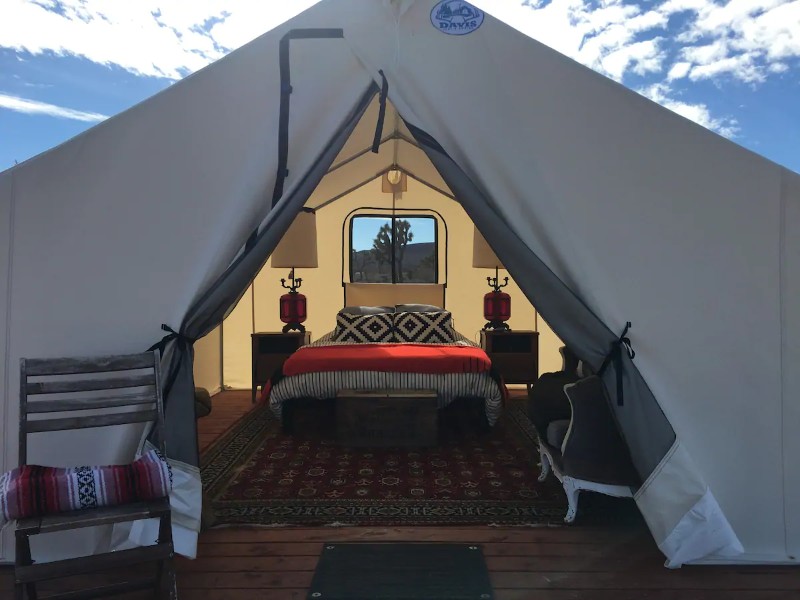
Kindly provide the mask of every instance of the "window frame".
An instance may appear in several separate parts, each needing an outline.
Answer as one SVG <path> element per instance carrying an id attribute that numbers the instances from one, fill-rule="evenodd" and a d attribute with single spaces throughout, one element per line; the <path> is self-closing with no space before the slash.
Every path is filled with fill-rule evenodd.
<path id="1" fill-rule="evenodd" d="M 375 284 L 380 285 L 440 285 L 439 254 L 439 219 L 436 215 L 415 212 L 423 209 L 398 209 L 392 214 L 382 214 L 375 212 L 352 214 L 349 221 L 348 234 L 348 259 L 349 264 L 348 275 L 350 282 L 369 285 Z M 387 219 L 392 222 L 392 243 L 391 282 L 353 282 L 353 229 L 355 220 L 361 217 Z M 428 219 L 434 221 L 434 280 L 430 282 L 398 282 L 396 275 L 396 266 L 395 259 L 396 255 L 395 234 L 395 220 L 400 219 L 413 219 L 411 218 Z M 397 215 L 397 210 L 410 211 L 411 214 Z"/>

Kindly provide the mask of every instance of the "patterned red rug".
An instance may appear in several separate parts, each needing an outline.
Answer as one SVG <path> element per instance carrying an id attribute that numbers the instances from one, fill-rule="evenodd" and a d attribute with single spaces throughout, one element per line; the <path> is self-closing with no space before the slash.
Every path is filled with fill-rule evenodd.
<path id="1" fill-rule="evenodd" d="M 362 525 L 377 526 L 455 524 L 561 524 L 566 507 L 565 494 L 554 478 L 538 483 L 538 453 L 534 429 L 520 405 L 512 405 L 491 432 L 480 432 L 457 405 L 443 410 L 439 446 L 419 449 L 365 449 L 340 446 L 330 436 L 330 415 L 320 411 L 308 411 L 295 422 L 295 435 L 282 434 L 280 424 L 267 407 L 258 407 L 246 415 L 202 455 L 201 466 L 210 525 L 239 524 L 278 525 Z"/>

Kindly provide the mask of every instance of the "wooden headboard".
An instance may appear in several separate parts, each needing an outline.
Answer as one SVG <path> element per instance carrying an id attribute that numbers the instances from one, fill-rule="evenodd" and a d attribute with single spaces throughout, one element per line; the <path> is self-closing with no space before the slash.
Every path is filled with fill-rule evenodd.
<path id="1" fill-rule="evenodd" d="M 445 284 L 392 284 L 370 283 L 345 283 L 345 306 L 392 306 L 398 304 L 428 304 L 445 308 Z"/>

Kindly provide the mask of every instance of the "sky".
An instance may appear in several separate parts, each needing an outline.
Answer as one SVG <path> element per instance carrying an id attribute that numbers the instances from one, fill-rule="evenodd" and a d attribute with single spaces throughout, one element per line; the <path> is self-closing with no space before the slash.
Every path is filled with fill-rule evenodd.
<path id="1" fill-rule="evenodd" d="M 474 4 L 555 49 L 713 131 L 792 170 L 800 170 L 800 0 L 473 0 Z M 0 171 L 44 151 L 160 91 L 314 4 L 311 0 L 0 0 Z"/>
<path id="2" fill-rule="evenodd" d="M 373 243 L 382 225 L 391 224 L 391 219 L 387 218 L 364 216 L 357 216 L 352 219 L 352 249 L 359 251 L 368 250 L 373 247 Z M 428 243 L 436 241 L 436 219 L 429 217 L 422 218 L 409 218 L 413 235 L 412 243 Z"/>

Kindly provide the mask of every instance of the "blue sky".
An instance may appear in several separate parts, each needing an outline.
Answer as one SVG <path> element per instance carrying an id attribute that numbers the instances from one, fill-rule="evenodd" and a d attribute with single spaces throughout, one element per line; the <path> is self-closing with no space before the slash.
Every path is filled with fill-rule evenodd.
<path id="1" fill-rule="evenodd" d="M 475 4 L 561 52 L 742 145 L 800 173 L 800 0 L 473 0 Z M 35 155 L 150 96 L 315 3 L 311 0 L 191 0 L 4 0 L 0 8 L 0 171 Z"/>
<path id="2" fill-rule="evenodd" d="M 361 216 L 352 219 L 352 248 L 358 251 L 368 250 L 373 247 L 373 242 L 381 226 L 390 223 L 392 219 L 376 217 Z M 436 222 L 434 218 L 427 217 L 423 218 L 412 218 L 408 219 L 411 223 L 411 231 L 414 237 L 411 243 L 419 243 L 434 242 L 436 238 Z"/>

